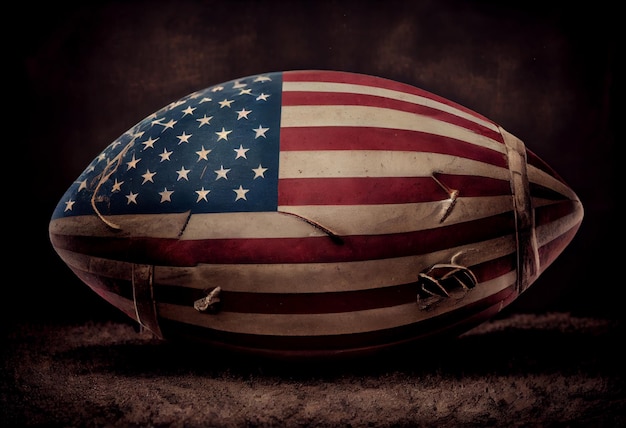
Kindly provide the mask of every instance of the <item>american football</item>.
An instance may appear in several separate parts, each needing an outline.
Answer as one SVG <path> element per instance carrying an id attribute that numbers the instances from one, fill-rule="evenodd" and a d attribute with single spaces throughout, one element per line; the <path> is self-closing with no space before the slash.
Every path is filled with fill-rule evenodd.
<path id="1" fill-rule="evenodd" d="M 564 180 L 515 136 L 487 118 L 456 103 L 410 85 L 378 77 L 337 71 L 305 70 L 262 74 L 236 79 L 189 94 L 140 121 L 102 151 L 63 194 L 48 225 L 52 247 L 71 270 L 97 294 L 162 339 L 195 341 L 232 350 L 278 357 L 308 357 L 350 355 L 380 350 L 429 338 L 459 335 L 495 315 L 522 294 L 571 242 L 583 220 L 583 204 Z"/>

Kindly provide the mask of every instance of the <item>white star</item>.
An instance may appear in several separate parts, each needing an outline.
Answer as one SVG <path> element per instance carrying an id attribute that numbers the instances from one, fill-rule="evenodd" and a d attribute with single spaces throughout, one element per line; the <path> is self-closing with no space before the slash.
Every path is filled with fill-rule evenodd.
<path id="1" fill-rule="evenodd" d="M 224 126 L 220 132 L 215 132 L 218 136 L 217 142 L 218 141 L 222 140 L 222 139 L 227 141 L 228 139 L 228 134 L 229 134 L 233 131 L 231 130 L 226 131 Z"/>
<path id="2" fill-rule="evenodd" d="M 224 169 L 223 165 L 222 164 L 220 170 L 217 170 L 213 171 L 217 174 L 216 179 L 216 181 L 221 178 L 228 179 L 227 177 L 227 173 L 231 170 L 229 169 Z"/>
<path id="3" fill-rule="evenodd" d="M 133 169 L 136 168 L 137 163 L 142 159 L 137 159 L 135 158 L 135 154 L 133 154 L 131 161 L 127 162 L 127 170 Z"/>
<path id="4" fill-rule="evenodd" d="M 175 192 L 173 191 L 169 191 L 165 186 L 164 191 L 158 193 L 161 195 L 161 199 L 160 201 L 161 203 L 169 201 L 170 203 L 171 201 L 171 195 Z"/>
<path id="5" fill-rule="evenodd" d="M 254 171 L 255 175 L 253 179 L 260 178 L 258 177 L 264 178 L 264 177 L 265 170 L 266 172 L 268 168 L 265 168 L 260 165 L 262 164 L 259 164 L 258 168 L 252 169 Z"/>
<path id="6" fill-rule="evenodd" d="M 220 108 L 222 108 L 226 107 L 230 108 L 232 103 L 234 102 L 234 100 L 230 100 L 224 99 L 224 100 L 219 102 L 220 106 Z"/>
<path id="7" fill-rule="evenodd" d="M 241 157 L 247 159 L 246 154 L 246 153 L 249 149 L 244 149 L 240 143 L 240 147 L 237 149 L 232 149 L 237 153 L 236 158 L 237 159 Z"/>
<path id="8" fill-rule="evenodd" d="M 237 121 L 238 120 L 242 118 L 248 119 L 248 116 L 250 112 L 251 114 L 251 110 L 246 110 L 245 108 L 241 109 L 243 110 L 237 111 L 238 115 Z"/>
<path id="9" fill-rule="evenodd" d="M 272 79 L 268 76 L 257 76 L 254 80 L 254 82 L 260 82 L 271 81 Z"/>
<path id="10" fill-rule="evenodd" d="M 246 87 L 248 85 L 245 83 L 241 83 L 243 82 L 236 81 L 233 85 L 233 89 L 237 89 Z"/>
<path id="11" fill-rule="evenodd" d="M 164 132 L 166 129 L 171 128 L 173 129 L 174 125 L 178 122 L 172 119 L 171 120 L 164 124 L 162 123 L 157 123 L 160 125 L 164 126 L 163 130 L 160 132 Z"/>
<path id="12" fill-rule="evenodd" d="M 121 186 L 124 182 L 125 181 L 118 182 L 117 178 L 116 178 L 112 187 L 112 192 L 116 192 L 121 190 Z"/>
<path id="13" fill-rule="evenodd" d="M 199 103 L 200 104 L 205 103 L 203 102 L 208 102 L 212 101 L 212 99 L 208 97 L 203 97 Z"/>
<path id="14" fill-rule="evenodd" d="M 241 89 L 238 95 L 252 95 L 251 93 L 252 89 L 248 88 L 246 89 Z"/>
<path id="15" fill-rule="evenodd" d="M 212 92 L 216 92 L 221 91 L 225 88 L 222 86 L 217 86 L 213 88 L 212 87 Z"/>
<path id="16" fill-rule="evenodd" d="M 202 200 L 204 200 L 208 202 L 207 196 L 210 191 L 211 190 L 205 190 L 203 186 L 200 190 L 195 191 L 198 195 L 197 201 L 195 202 L 199 202 Z"/>
<path id="17" fill-rule="evenodd" d="M 259 127 L 252 130 L 256 133 L 255 138 L 263 137 L 266 138 L 266 137 L 265 133 L 270 129 L 268 128 L 263 128 L 260 124 Z"/>
<path id="18" fill-rule="evenodd" d="M 82 180 L 84 181 L 79 182 L 79 186 L 78 191 L 80 192 L 82 190 L 87 188 L 87 180 Z"/>
<path id="19" fill-rule="evenodd" d="M 164 147 L 164 149 L 163 153 L 159 154 L 160 158 L 161 156 L 161 161 L 159 162 L 162 162 L 166 160 L 170 160 L 169 156 L 173 153 L 172 151 L 168 152 Z"/>
<path id="20" fill-rule="evenodd" d="M 206 114 L 201 118 L 196 120 L 201 123 L 200 124 L 199 127 L 200 127 L 206 124 L 207 125 L 211 124 L 210 123 L 210 120 L 214 117 L 212 116 L 207 117 Z"/>
<path id="21" fill-rule="evenodd" d="M 209 149 L 205 149 L 202 145 L 202 147 L 201 151 L 197 151 L 195 152 L 199 157 L 198 161 L 202 160 L 200 159 L 208 160 L 207 155 L 212 151 Z"/>
<path id="22" fill-rule="evenodd" d="M 188 181 L 188 176 L 187 176 L 190 171 L 190 170 L 185 169 L 183 165 L 180 170 L 176 171 L 178 175 L 177 181 L 179 181 L 182 179 L 184 179 Z"/>
<path id="23" fill-rule="evenodd" d="M 151 136 L 149 139 L 141 143 L 144 145 L 144 150 L 148 148 L 154 148 L 154 144 L 159 138 L 153 139 Z"/>
<path id="24" fill-rule="evenodd" d="M 260 100 L 267 101 L 267 99 L 270 95 L 269 94 L 261 93 L 256 99 L 256 100 Z"/>
<path id="25" fill-rule="evenodd" d="M 196 109 L 189 106 L 187 108 L 183 110 L 184 115 L 183 116 L 183 117 L 189 114 L 189 115 L 193 115 L 193 111 Z"/>
<path id="26" fill-rule="evenodd" d="M 127 200 L 127 204 L 131 204 L 132 203 L 137 204 L 136 197 L 137 199 L 138 194 L 132 192 L 132 191 L 127 195 L 126 196 Z"/>
<path id="27" fill-rule="evenodd" d="M 180 99 L 182 100 L 178 100 L 171 103 L 166 107 L 167 110 L 171 110 L 175 108 L 180 105 L 184 104 L 187 101 Z"/>
<path id="28" fill-rule="evenodd" d="M 183 143 L 187 143 L 189 142 L 189 138 L 193 135 L 191 134 L 189 134 L 189 135 L 184 132 L 180 135 L 176 137 L 179 139 L 179 145 Z"/>
<path id="29" fill-rule="evenodd" d="M 71 211 L 73 208 L 73 206 L 75 203 L 76 202 L 70 199 L 69 201 L 65 202 L 65 207 L 64 212 L 69 211 Z"/>
<path id="30" fill-rule="evenodd" d="M 150 182 L 154 182 L 153 179 L 154 175 L 156 175 L 156 172 L 151 172 L 149 171 L 151 170 L 147 169 L 145 174 L 141 175 L 144 179 L 142 183 L 143 184 L 144 184 L 149 181 Z"/>
<path id="31" fill-rule="evenodd" d="M 234 189 L 232 190 L 236 193 L 236 197 L 235 201 L 239 200 L 240 199 L 247 200 L 246 195 L 247 192 L 249 192 L 249 189 L 243 189 L 241 185 L 240 185 L 238 189 Z"/>

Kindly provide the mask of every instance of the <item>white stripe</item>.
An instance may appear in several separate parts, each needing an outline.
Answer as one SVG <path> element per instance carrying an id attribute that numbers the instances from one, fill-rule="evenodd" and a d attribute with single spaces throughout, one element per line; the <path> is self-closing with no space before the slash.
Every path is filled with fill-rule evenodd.
<path id="1" fill-rule="evenodd" d="M 511 194 L 502 196 L 457 198 L 451 209 L 452 199 L 447 199 L 433 202 L 398 204 L 387 204 L 348 206 L 341 205 L 335 206 L 316 205 L 300 206 L 279 206 L 278 211 L 292 213 L 313 221 L 327 228 L 337 235 L 373 235 L 399 233 L 431 229 L 443 226 L 489 217 L 513 210 Z"/>
<path id="2" fill-rule="evenodd" d="M 466 222 L 504 213 L 512 209 L 511 196 L 478 197 L 458 198 L 448 213 L 452 200 L 448 198 L 433 202 L 396 204 L 329 206 L 320 205 L 308 206 L 279 206 L 277 212 L 247 212 L 194 214 L 190 216 L 174 214 L 148 215 L 122 215 L 110 217 L 121 227 L 120 231 L 110 230 L 96 215 L 59 218 L 50 222 L 50 232 L 63 235 L 125 238 L 149 236 L 159 238 L 188 240 L 211 239 L 296 238 L 328 236 L 324 232 L 307 221 L 312 221 L 338 235 L 375 235 L 410 232 L 431 229 L 462 222 Z"/>
<path id="3" fill-rule="evenodd" d="M 178 237 L 188 220 L 190 213 L 161 214 L 146 214 L 136 215 L 132 214 L 111 216 L 105 217 L 114 219 L 114 222 L 120 226 L 120 230 L 113 230 L 96 215 L 75 216 L 53 219 L 49 224 L 49 232 L 60 235 L 79 236 L 112 237 L 123 238 L 143 236 L 148 236 L 165 239 Z"/>
<path id="4" fill-rule="evenodd" d="M 532 165 L 528 164 L 527 167 L 529 182 L 541 185 L 557 192 L 567 197 L 572 200 L 578 200 L 577 196 L 572 189 L 551 175 L 540 169 Z"/>
<path id="5" fill-rule="evenodd" d="M 451 155 L 434 153 L 403 151 L 349 150 L 331 150 L 327 151 L 284 151 L 280 153 L 279 172 L 279 179 L 300 178 L 334 178 L 357 177 L 430 177 L 435 173 L 479 176 L 498 179 L 509 182 L 510 176 L 509 170 L 486 163 Z"/>
<path id="6" fill-rule="evenodd" d="M 371 127 L 417 131 L 446 137 L 463 141 L 502 153 L 506 152 L 504 145 L 496 140 L 483 136 L 465 128 L 426 116 L 390 109 L 376 107 L 335 105 L 327 106 L 310 106 L 283 106 L 281 114 L 281 127 L 320 127 L 325 126 L 352 127 Z"/>
<path id="7" fill-rule="evenodd" d="M 516 275 L 514 271 L 493 279 L 479 284 L 461 299 L 448 298 L 432 309 L 420 310 L 416 302 L 390 307 L 348 312 L 320 314 L 258 314 L 223 312 L 210 315 L 198 313 L 193 307 L 162 303 L 157 304 L 159 316 L 167 319 L 226 332 L 260 335 L 291 336 L 318 336 L 363 333 L 410 325 L 451 311 L 461 306 L 474 302 L 505 289 L 515 283 Z"/>
<path id="8" fill-rule="evenodd" d="M 536 232 L 538 244 L 540 248 L 546 245 L 567 233 L 573 229 L 579 227 L 583 217 L 582 205 L 579 210 L 552 222 L 538 227 Z M 551 252 L 548 257 L 544 259 L 533 279 L 531 277 L 531 282 L 537 279 L 554 261 L 559 254 Z"/>
<path id="9" fill-rule="evenodd" d="M 181 237 L 182 240 L 255 238 L 297 238 L 323 236 L 328 236 L 318 228 L 299 218 L 278 212 L 236 212 L 234 213 L 220 213 L 198 214 L 192 215 Z"/>
<path id="10" fill-rule="evenodd" d="M 546 224 L 541 225 L 536 228 L 537 239 L 539 246 L 544 246 L 550 243 L 581 223 L 583 216 L 583 211 L 581 209 Z"/>
<path id="11" fill-rule="evenodd" d="M 402 101 L 435 109 L 466 119 L 497 132 L 499 128 L 495 124 L 449 105 L 426 97 L 389 89 L 353 84 L 329 82 L 283 82 L 283 92 L 297 91 L 302 92 L 319 92 L 360 94 L 377 96 Z"/>
<path id="12" fill-rule="evenodd" d="M 131 281 L 132 277 L 132 263 L 107 259 L 83 254 L 67 250 L 56 248 L 56 251 L 60 257 L 71 269 L 112 279 L 119 279 Z"/>
<path id="13" fill-rule="evenodd" d="M 231 213 L 181 214 L 137 214 L 110 216 L 120 227 L 119 232 L 106 226 L 96 215 L 89 215 L 58 218 L 51 221 L 49 227 L 50 233 L 73 236 L 109 237 L 113 238 L 146 237 L 187 240 L 202 239 L 271 238 L 285 238 L 323 236 L 327 236 L 324 232 L 299 218 L 288 214 L 276 212 L 236 212 Z"/>
<path id="14" fill-rule="evenodd" d="M 433 252 L 428 254 L 387 259 L 350 262 L 319 263 L 269 264 L 202 264 L 192 267 L 155 266 L 153 279 L 156 286 L 165 285 L 202 289 L 218 286 L 227 291 L 274 293 L 314 293 L 356 291 L 411 283 L 416 281 L 419 273 L 438 263 L 449 263 L 456 254 L 455 262 L 463 266 L 471 266 L 509 255 L 516 251 L 515 235 L 509 235 L 504 237 Z M 131 280 L 132 276 L 132 263 L 107 259 L 85 255 L 62 249 L 55 249 L 63 261 L 73 269 L 113 279 Z"/>

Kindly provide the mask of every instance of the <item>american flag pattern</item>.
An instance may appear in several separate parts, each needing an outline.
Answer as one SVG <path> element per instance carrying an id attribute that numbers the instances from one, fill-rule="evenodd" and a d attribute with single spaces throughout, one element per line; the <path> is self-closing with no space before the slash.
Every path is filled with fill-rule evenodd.
<path id="1" fill-rule="evenodd" d="M 518 140 L 490 120 L 462 106 L 412 86 L 372 76 L 332 71 L 291 71 L 252 76 L 220 84 L 186 96 L 139 122 L 98 155 L 61 198 L 50 222 L 50 239 L 56 251 L 72 270 L 99 295 L 160 336 L 189 338 L 241 349 L 272 353 L 312 355 L 371 349 L 443 333 L 461 331 L 495 314 L 519 295 L 560 254 L 574 236 L 583 218 L 582 204 L 566 183 Z M 452 294 L 430 295 L 420 282 L 420 275 L 436 266 L 462 266 L 476 281 Z M 204 313 L 194 308 L 194 302 L 219 287 L 219 311 Z"/>

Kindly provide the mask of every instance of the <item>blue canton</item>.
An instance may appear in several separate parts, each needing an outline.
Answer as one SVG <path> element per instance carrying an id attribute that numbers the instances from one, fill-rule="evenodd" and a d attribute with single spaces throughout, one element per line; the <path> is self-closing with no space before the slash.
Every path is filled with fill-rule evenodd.
<path id="1" fill-rule="evenodd" d="M 282 81 L 280 72 L 234 80 L 193 93 L 169 105 L 143 120 L 112 143 L 92 162 L 66 192 L 53 214 L 53 218 L 93 214 L 93 205 L 101 215 L 178 213 L 185 212 L 197 213 L 275 211 L 277 206 L 281 95 Z"/>

